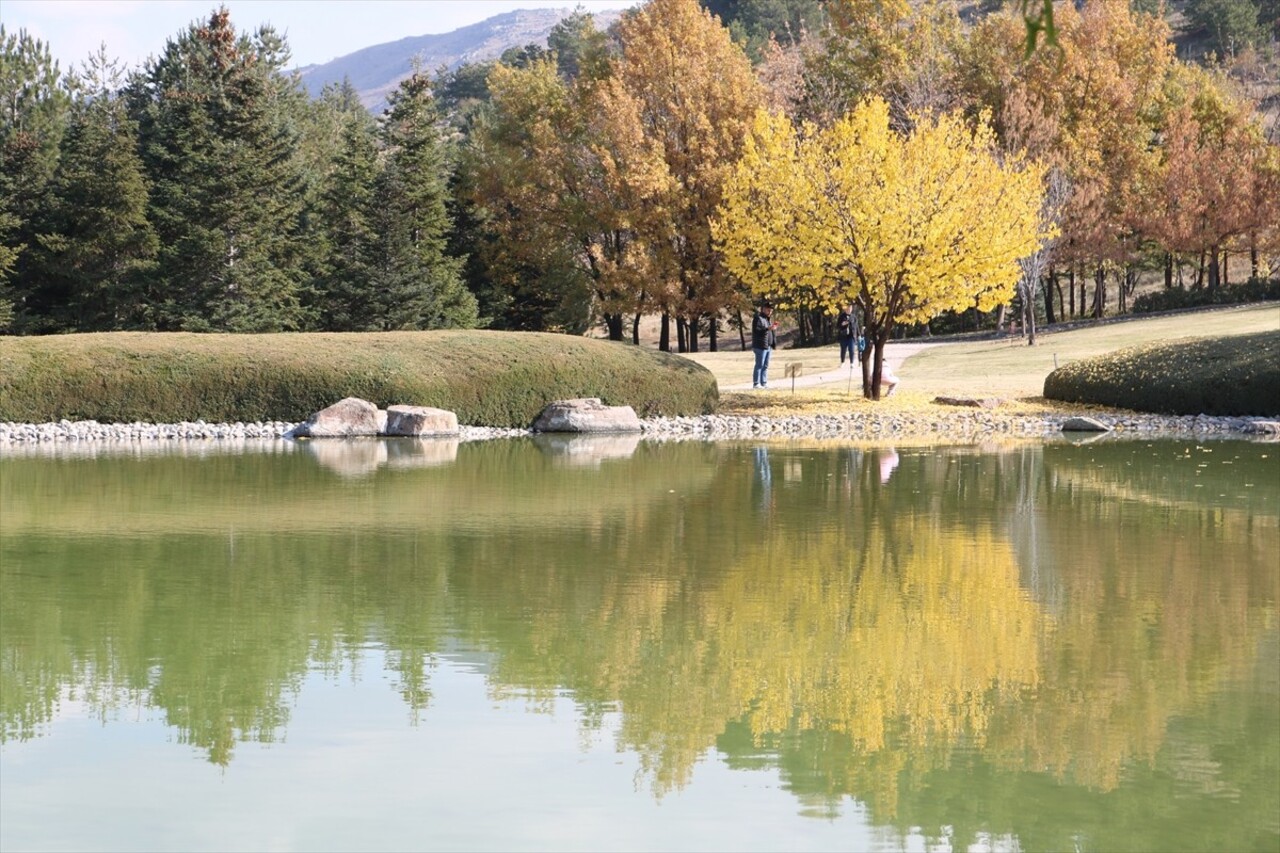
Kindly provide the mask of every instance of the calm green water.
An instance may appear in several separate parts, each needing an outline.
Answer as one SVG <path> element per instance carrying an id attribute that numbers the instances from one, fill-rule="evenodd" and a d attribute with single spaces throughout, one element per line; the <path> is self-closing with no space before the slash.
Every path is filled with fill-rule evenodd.
<path id="1" fill-rule="evenodd" d="M 103 850 L 543 849 L 1280 850 L 1280 444 L 1112 441 L 983 448 L 867 448 L 609 441 L 261 444 L 233 453 L 208 444 L 128 453 L 10 452 L 0 458 L 0 848 Z"/>

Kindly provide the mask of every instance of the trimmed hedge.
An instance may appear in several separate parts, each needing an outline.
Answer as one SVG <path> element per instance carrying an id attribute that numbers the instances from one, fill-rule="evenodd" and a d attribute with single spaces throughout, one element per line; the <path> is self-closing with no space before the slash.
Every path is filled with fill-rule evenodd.
<path id="1" fill-rule="evenodd" d="M 277 334 L 110 333 L 0 339 L 0 421 L 43 422 L 64 419 L 94 419 L 102 422 L 255 421 L 298 421 L 344 397 L 357 396 L 383 407 L 396 404 L 436 406 L 456 412 L 462 424 L 526 428 L 549 401 L 597 396 L 610 405 L 631 405 L 640 416 L 701 414 L 713 411 L 718 401 L 717 382 L 708 370 L 686 359 L 618 343 L 553 334 L 480 331 L 425 332 Z"/>
<path id="2" fill-rule="evenodd" d="M 1045 381 L 1044 396 L 1049 399 L 1110 406 L 1146 412 L 1181 415 L 1252 415 L 1271 416 L 1280 414 L 1280 330 L 1220 338 L 1198 338 L 1125 349 L 1106 355 L 1074 362 L 1051 372 Z"/>
<path id="3" fill-rule="evenodd" d="M 1137 314 L 1218 305 L 1237 304 L 1280 299 L 1280 279 L 1251 279 L 1243 284 L 1220 287 L 1212 290 L 1207 288 L 1193 289 L 1175 289 L 1155 291 L 1138 296 L 1133 303 L 1132 312 Z"/>

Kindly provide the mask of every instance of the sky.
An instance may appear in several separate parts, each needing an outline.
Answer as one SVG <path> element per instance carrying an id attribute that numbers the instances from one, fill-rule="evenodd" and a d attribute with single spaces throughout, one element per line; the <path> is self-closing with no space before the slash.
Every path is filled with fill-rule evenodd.
<path id="1" fill-rule="evenodd" d="M 287 34 L 295 66 L 323 63 L 365 47 L 413 36 L 447 32 L 514 9 L 582 7 L 591 13 L 634 5 L 635 0 L 223 0 L 238 31 L 250 31 L 267 22 Z M 120 58 L 129 69 L 140 65 L 148 56 L 161 53 L 167 40 L 195 20 L 206 18 L 219 4 L 219 0 L 1 0 L 0 19 L 9 34 L 24 28 L 47 43 L 64 72 L 73 63 L 79 65 L 105 41 L 109 57 Z"/>

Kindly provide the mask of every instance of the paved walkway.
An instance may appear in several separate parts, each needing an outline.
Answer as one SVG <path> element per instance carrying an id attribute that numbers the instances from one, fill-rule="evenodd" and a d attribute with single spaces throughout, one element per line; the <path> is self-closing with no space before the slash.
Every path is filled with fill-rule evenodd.
<path id="1" fill-rule="evenodd" d="M 805 372 L 795 379 L 795 388 L 808 387 L 849 380 L 852 368 L 854 383 L 860 386 L 861 378 L 860 367 L 847 364 L 842 365 L 836 364 L 825 370 L 814 372 Z M 942 345 L 938 343 L 906 343 L 888 342 L 885 347 L 884 366 L 887 371 L 896 374 L 903 363 L 912 356 L 926 349 Z M 793 381 L 786 376 L 781 364 L 774 360 L 770 366 L 770 389 L 790 389 Z M 722 386 L 720 390 L 725 391 L 751 390 L 751 382 Z M 829 353 L 832 360 L 838 359 L 838 350 L 834 348 L 823 348 L 812 352 L 825 355 Z M 748 376 L 751 371 L 752 357 L 748 350 L 746 360 Z"/>

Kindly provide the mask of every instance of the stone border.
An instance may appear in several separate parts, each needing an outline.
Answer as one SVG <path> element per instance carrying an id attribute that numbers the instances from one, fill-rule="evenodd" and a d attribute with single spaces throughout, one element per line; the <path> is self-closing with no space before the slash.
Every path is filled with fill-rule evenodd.
<path id="1" fill-rule="evenodd" d="M 1062 434 L 1062 426 L 1073 415 L 1061 414 L 1037 415 L 1004 414 L 987 410 L 963 410 L 943 414 L 903 413 L 864 413 L 836 415 L 791 416 L 709 415 L 690 417 L 659 417 L 640 420 L 643 438 L 657 440 L 692 439 L 709 440 L 732 440 L 804 438 L 879 440 L 890 441 L 901 438 L 934 438 L 947 441 L 976 441 L 999 436 L 1038 438 Z M 297 425 L 285 422 L 228 423 L 184 422 L 176 424 L 101 424 L 95 421 L 62 421 L 40 424 L 0 423 L 0 446 L 104 441 L 111 442 L 141 442 L 179 440 L 282 439 Z M 1091 416 L 1111 429 L 1111 436 L 1258 436 L 1256 423 L 1270 419 L 1258 417 L 1167 416 L 1135 414 L 1096 414 Z M 462 426 L 456 438 L 462 442 L 533 435 L 529 429 Z"/>

